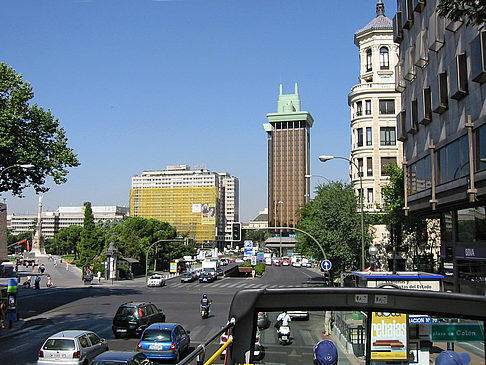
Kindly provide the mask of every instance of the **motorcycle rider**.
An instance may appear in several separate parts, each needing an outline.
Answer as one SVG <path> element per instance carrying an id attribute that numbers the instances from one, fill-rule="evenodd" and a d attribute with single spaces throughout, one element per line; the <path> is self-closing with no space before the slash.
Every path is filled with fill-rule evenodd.
<path id="1" fill-rule="evenodd" d="M 208 311 L 209 314 L 210 310 L 211 302 L 208 298 L 206 294 L 203 294 L 202 298 L 200 302 L 200 310 L 204 309 L 203 308 L 203 307 L 207 307 Z"/>
<path id="2" fill-rule="evenodd" d="M 289 326 L 289 322 L 291 322 L 291 318 L 287 313 L 285 310 L 277 317 L 277 322 L 281 321 L 281 326 Z"/>

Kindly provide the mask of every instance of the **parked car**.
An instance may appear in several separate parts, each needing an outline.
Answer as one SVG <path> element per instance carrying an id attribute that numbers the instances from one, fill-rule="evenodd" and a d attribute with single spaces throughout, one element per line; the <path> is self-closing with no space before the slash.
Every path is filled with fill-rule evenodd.
<path id="1" fill-rule="evenodd" d="M 150 276 L 147 281 L 147 286 L 150 287 L 158 287 L 165 286 L 165 280 L 163 276 L 159 274 L 154 274 Z"/>
<path id="2" fill-rule="evenodd" d="M 214 281 L 216 278 L 212 273 L 208 272 L 202 272 L 199 278 L 199 282 L 201 283 L 205 283 L 214 282 Z"/>
<path id="3" fill-rule="evenodd" d="M 198 277 L 196 273 L 194 272 L 185 272 L 187 273 L 183 273 L 180 277 L 181 282 L 185 283 L 188 282 L 192 282 L 196 280 L 197 280 Z"/>
<path id="4" fill-rule="evenodd" d="M 257 323 L 258 328 L 263 329 L 265 329 L 269 327 L 270 325 L 270 321 L 268 317 L 266 312 L 258 312 Z"/>
<path id="5" fill-rule="evenodd" d="M 92 365 L 155 365 L 145 354 L 138 352 L 114 351 L 106 351 L 95 358 Z"/>
<path id="6" fill-rule="evenodd" d="M 165 314 L 152 303 L 138 302 L 129 302 L 121 305 L 118 309 L 113 320 L 113 324 L 112 329 L 115 337 L 118 338 L 123 334 L 132 335 L 140 335 L 145 328 L 154 323 L 161 322 L 165 322 Z"/>
<path id="7" fill-rule="evenodd" d="M 189 351 L 190 343 L 190 332 L 185 330 L 180 324 L 174 323 L 156 323 L 145 329 L 137 346 L 138 350 L 146 355 L 149 359 L 160 360 L 164 359 L 173 360 L 178 363 L 184 354 Z"/>
<path id="8" fill-rule="evenodd" d="M 221 258 L 220 260 L 220 264 L 223 266 L 225 266 L 229 264 L 229 260 L 225 258 Z"/>
<path id="9" fill-rule="evenodd" d="M 101 338 L 94 332 L 86 330 L 66 330 L 57 333 L 49 337 L 44 343 L 39 351 L 37 365 L 44 365 L 67 364 L 85 365 L 90 363 L 98 355 L 108 350 L 108 345 L 105 339 Z"/>
<path id="10" fill-rule="evenodd" d="M 287 313 L 293 321 L 294 320 L 309 320 L 309 313 L 306 311 L 288 311 Z"/>
<path id="11" fill-rule="evenodd" d="M 282 264 L 280 260 L 274 260 L 274 266 L 281 266 L 281 264 Z"/>

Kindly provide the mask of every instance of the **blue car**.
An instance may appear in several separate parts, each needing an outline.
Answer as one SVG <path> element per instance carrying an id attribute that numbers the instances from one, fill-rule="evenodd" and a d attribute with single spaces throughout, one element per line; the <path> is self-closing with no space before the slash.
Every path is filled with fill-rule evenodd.
<path id="1" fill-rule="evenodd" d="M 137 347 L 139 351 L 146 355 L 149 359 L 158 360 L 173 360 L 178 363 L 181 359 L 183 354 L 189 350 L 190 340 L 189 331 L 186 331 L 180 324 L 174 323 L 155 323 L 146 328 L 143 332 Z"/>

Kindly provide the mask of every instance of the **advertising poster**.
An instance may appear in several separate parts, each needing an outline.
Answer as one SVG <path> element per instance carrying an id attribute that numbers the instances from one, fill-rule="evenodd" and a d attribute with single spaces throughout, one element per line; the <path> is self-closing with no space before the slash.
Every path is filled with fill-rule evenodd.
<path id="1" fill-rule="evenodd" d="M 192 213 L 201 213 L 202 205 L 203 204 L 192 204 Z"/>
<path id="2" fill-rule="evenodd" d="M 201 213 L 201 223 L 204 224 L 215 224 L 216 222 L 216 209 L 214 205 L 211 205 L 207 203 L 203 203 L 205 204 L 202 204 Z"/>
<path id="3" fill-rule="evenodd" d="M 175 262 L 171 262 L 170 265 L 170 273 L 176 273 L 177 271 L 177 263 Z"/>
<path id="4" fill-rule="evenodd" d="M 371 355 L 371 360 L 406 360 L 408 351 L 407 350 L 407 315 L 402 313 L 372 312 Z"/>
<path id="5" fill-rule="evenodd" d="M 246 241 L 244 241 L 244 257 L 247 258 L 252 255 L 253 255 L 253 242 L 250 240 Z"/>

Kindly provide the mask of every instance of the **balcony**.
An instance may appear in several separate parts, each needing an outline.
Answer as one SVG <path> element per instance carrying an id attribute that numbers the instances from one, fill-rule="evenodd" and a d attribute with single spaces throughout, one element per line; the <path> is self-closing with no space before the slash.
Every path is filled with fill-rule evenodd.
<path id="1" fill-rule="evenodd" d="M 395 88 L 395 84 L 393 83 L 366 83 L 362 84 L 358 84 L 352 87 L 351 94 L 372 91 L 377 91 L 382 90 L 387 91 L 394 90 Z"/>

